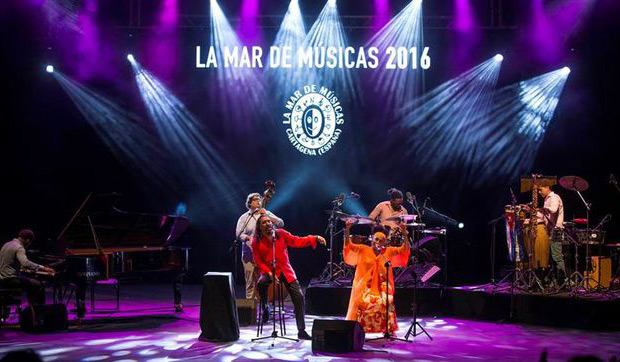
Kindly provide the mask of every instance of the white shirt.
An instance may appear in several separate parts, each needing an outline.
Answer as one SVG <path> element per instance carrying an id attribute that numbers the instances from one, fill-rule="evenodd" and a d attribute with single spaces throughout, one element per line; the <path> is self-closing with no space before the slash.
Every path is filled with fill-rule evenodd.
<path id="1" fill-rule="evenodd" d="M 406 215 L 407 211 L 404 206 L 401 206 L 400 210 L 397 211 L 392 208 L 390 201 L 385 201 L 376 205 L 372 212 L 367 217 L 374 219 L 378 217 L 379 222 L 383 225 L 389 226 L 391 228 L 397 228 L 399 224 L 395 221 L 386 221 L 386 219 L 390 217 L 397 216 Z"/>
<path id="2" fill-rule="evenodd" d="M 543 209 L 547 217 L 544 217 L 540 210 L 537 214 L 539 222 L 544 222 L 546 226 L 551 229 L 555 227 L 559 228 L 563 228 L 564 216 L 563 203 L 559 195 L 558 195 L 552 191 L 544 198 L 544 204 Z"/>
<path id="3" fill-rule="evenodd" d="M 253 213 L 250 209 L 239 217 L 236 228 L 236 235 L 239 235 L 239 240 L 243 242 L 242 255 L 251 256 L 251 251 L 252 239 L 258 218 L 261 216 L 258 208 Z M 271 212 L 267 210 L 266 213 L 272 220 L 275 220 L 274 225 L 278 228 L 282 228 L 284 224 L 283 220 Z"/>

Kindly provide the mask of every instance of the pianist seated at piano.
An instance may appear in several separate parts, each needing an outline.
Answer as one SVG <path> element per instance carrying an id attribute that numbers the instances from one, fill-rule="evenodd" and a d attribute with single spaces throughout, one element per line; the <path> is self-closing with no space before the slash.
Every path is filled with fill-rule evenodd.
<path id="1" fill-rule="evenodd" d="M 34 239 L 34 234 L 32 230 L 24 229 L 19 232 L 17 238 L 5 243 L 0 250 L 0 288 L 17 289 L 21 289 L 27 294 L 28 302 L 32 304 L 45 304 L 45 289 L 43 285 L 39 280 L 25 276 L 21 272 L 21 270 L 29 270 L 35 272 L 55 273 L 53 269 L 33 262 L 29 260 L 26 254 L 26 249 L 30 246 Z"/>

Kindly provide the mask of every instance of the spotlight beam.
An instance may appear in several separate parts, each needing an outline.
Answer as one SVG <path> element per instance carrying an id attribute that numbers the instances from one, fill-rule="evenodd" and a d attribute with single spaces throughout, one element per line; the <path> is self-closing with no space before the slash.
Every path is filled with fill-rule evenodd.
<path id="1" fill-rule="evenodd" d="M 132 67 L 139 90 L 150 117 L 155 126 L 158 134 L 170 154 L 174 155 L 176 164 L 186 178 L 192 180 L 195 185 L 208 185 L 218 191 L 219 195 L 226 195 L 232 199 L 243 197 L 233 188 L 240 183 L 228 168 L 228 163 L 206 137 L 207 131 L 203 129 L 199 121 L 172 92 L 165 87 L 155 76 L 145 69 L 134 59 Z"/>
<path id="2" fill-rule="evenodd" d="M 485 150 L 480 148 L 479 144 L 484 141 L 487 118 L 501 65 L 501 61 L 494 57 L 430 91 L 425 95 L 406 104 L 401 110 L 402 127 L 394 132 L 406 132 L 410 135 L 406 145 L 406 154 L 415 155 L 413 166 L 425 170 L 425 177 L 434 178 L 443 170 L 453 168 L 461 170 L 465 176 L 461 181 L 465 182 L 476 177 L 474 173 L 477 164 L 483 161 Z"/>

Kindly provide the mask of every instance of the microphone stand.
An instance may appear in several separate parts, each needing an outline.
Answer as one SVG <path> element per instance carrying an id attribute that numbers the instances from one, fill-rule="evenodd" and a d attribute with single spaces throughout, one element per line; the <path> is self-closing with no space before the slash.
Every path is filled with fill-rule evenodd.
<path id="1" fill-rule="evenodd" d="M 584 289 L 587 291 L 591 290 L 590 285 L 591 274 L 590 269 L 590 245 L 589 240 L 586 240 L 586 255 L 584 277 Z M 575 186 L 573 181 L 573 189 L 578 195 L 586 208 L 586 231 L 589 235 L 590 232 L 589 223 L 589 215 L 591 208 L 591 204 L 586 201 L 579 190 Z"/>
<path id="2" fill-rule="evenodd" d="M 274 347 L 276 338 L 284 339 L 293 341 L 298 342 L 298 339 L 283 336 L 279 336 L 276 327 L 276 308 L 275 306 L 276 300 L 280 295 L 278 290 L 276 273 L 275 254 L 277 234 L 278 233 L 274 233 L 272 244 L 272 258 L 271 267 L 273 280 L 270 282 L 273 282 L 273 287 L 272 310 L 273 315 L 272 317 L 273 327 L 272 334 L 269 336 L 261 337 L 252 339 L 252 342 L 269 338 L 272 338 L 272 342 L 271 346 Z M 279 323 L 285 323 L 281 319 Z M 280 318 L 283 318 L 283 315 L 280 315 Z M 267 290 L 267 294 L 269 294 L 268 289 Z"/>
<path id="3" fill-rule="evenodd" d="M 336 213 L 340 212 L 340 208 L 344 202 L 345 198 L 343 193 L 341 195 L 332 201 L 333 205 L 328 222 L 328 225 L 326 229 L 326 233 L 329 232 L 329 260 L 319 279 L 319 281 L 324 283 L 328 282 L 332 282 L 341 287 L 341 283 L 336 280 L 334 270 L 334 258 L 333 254 L 334 246 L 334 237 L 342 232 L 341 231 L 335 232 L 337 222 Z M 338 265 L 339 271 L 342 275 L 343 271 Z"/>
<path id="4" fill-rule="evenodd" d="M 249 216 L 246 220 L 240 232 L 236 235 L 235 239 L 232 243 L 230 248 L 229 248 L 228 252 L 234 251 L 234 270 L 235 280 L 238 280 L 238 252 L 239 246 L 243 247 L 240 245 L 244 242 L 239 239 L 241 235 L 244 231 L 248 224 L 251 219 L 256 211 L 251 212 Z"/>
<path id="5" fill-rule="evenodd" d="M 495 277 L 495 255 L 496 249 L 495 251 L 496 237 L 496 226 L 499 221 L 506 219 L 504 215 L 496 218 L 490 221 L 487 225 L 491 225 L 491 237 L 490 248 L 491 270 L 491 277 L 490 279 L 491 283 L 494 287 L 498 285 L 501 281 L 496 284 Z M 516 247 L 515 249 L 515 258 L 516 256 Z"/>
<path id="6" fill-rule="evenodd" d="M 385 347 L 387 341 L 400 340 L 398 341 L 411 342 L 406 339 L 399 338 L 394 336 L 391 336 L 389 332 L 389 291 L 390 287 L 389 280 L 389 273 L 391 264 L 387 259 L 384 265 L 386 268 L 386 307 L 385 326 L 384 333 L 382 337 L 378 337 L 374 338 L 366 339 L 366 341 L 383 340 L 382 347 Z M 384 260 L 386 258 L 383 256 Z"/>

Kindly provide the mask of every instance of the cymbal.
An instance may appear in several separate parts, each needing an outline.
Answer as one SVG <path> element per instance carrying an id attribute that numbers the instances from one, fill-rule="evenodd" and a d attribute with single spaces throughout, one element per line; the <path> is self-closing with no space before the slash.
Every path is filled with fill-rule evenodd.
<path id="1" fill-rule="evenodd" d="M 417 216 L 418 215 L 412 214 L 405 214 L 407 215 L 393 216 L 389 217 L 384 220 L 387 221 L 395 221 L 412 222 L 416 220 Z"/>
<path id="2" fill-rule="evenodd" d="M 615 247 L 620 248 L 620 243 L 611 243 L 609 244 L 603 244 L 603 246 L 610 247 Z"/>
<path id="3" fill-rule="evenodd" d="M 576 224 L 580 224 L 584 225 L 587 224 L 588 221 L 587 218 L 576 218 L 571 221 Z"/>
<path id="4" fill-rule="evenodd" d="M 559 183 L 563 188 L 574 191 L 584 191 L 588 189 L 589 185 L 587 181 L 580 177 L 576 176 L 564 176 L 560 178 Z"/>
<path id="5" fill-rule="evenodd" d="M 370 218 L 358 215 L 348 215 L 345 216 L 340 217 L 340 219 L 345 222 L 349 220 L 356 224 L 376 224 L 375 220 Z"/>

